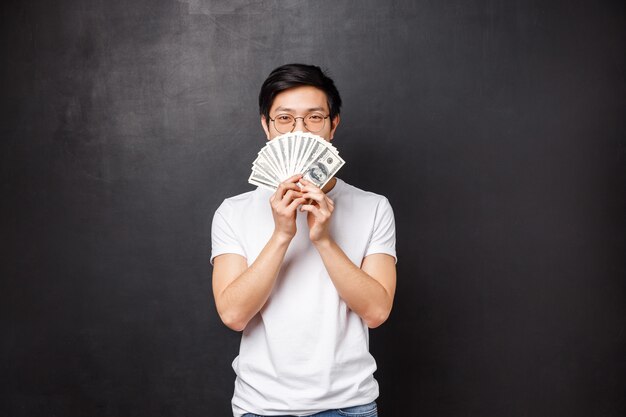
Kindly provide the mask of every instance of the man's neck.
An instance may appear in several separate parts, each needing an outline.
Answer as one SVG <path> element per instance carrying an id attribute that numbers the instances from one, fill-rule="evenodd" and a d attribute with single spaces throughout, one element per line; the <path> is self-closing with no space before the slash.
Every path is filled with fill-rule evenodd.
<path id="1" fill-rule="evenodd" d="M 336 184 L 337 180 L 335 177 L 332 177 L 324 187 L 322 190 L 324 193 L 328 193 L 329 191 L 333 189 Z"/>

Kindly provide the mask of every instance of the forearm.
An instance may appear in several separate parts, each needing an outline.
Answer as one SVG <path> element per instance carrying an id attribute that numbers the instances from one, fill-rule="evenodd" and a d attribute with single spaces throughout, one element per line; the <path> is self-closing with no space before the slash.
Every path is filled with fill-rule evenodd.
<path id="1" fill-rule="evenodd" d="M 378 326 L 386 320 L 392 308 L 393 298 L 381 284 L 352 262 L 334 240 L 329 239 L 315 243 L 317 249 L 338 293 L 348 306 L 352 310 L 364 320 L 368 327 L 373 328 Z"/>
<path id="2" fill-rule="evenodd" d="M 225 324 L 232 329 L 238 331 L 242 331 L 253 316 L 262 308 L 271 293 L 286 252 L 291 239 L 274 233 L 253 263 L 226 287 L 216 299 L 218 311 Z"/>

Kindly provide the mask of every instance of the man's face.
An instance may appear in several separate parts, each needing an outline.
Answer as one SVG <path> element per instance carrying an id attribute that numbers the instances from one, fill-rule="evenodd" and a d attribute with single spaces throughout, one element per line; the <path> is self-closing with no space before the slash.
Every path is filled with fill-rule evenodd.
<path id="1" fill-rule="evenodd" d="M 288 89 L 276 95 L 269 112 L 270 118 L 273 119 L 279 114 L 287 113 L 295 117 L 304 117 L 310 112 L 314 111 L 323 113 L 325 116 L 329 116 L 329 111 L 326 94 L 321 90 L 315 87 L 309 86 L 301 86 Z M 335 131 L 339 122 L 338 114 L 333 121 L 326 119 L 323 130 L 313 133 L 329 141 L 332 140 Z M 282 134 L 276 130 L 273 122 L 270 122 L 268 126 L 265 116 L 261 116 L 261 123 L 268 140 L 270 140 Z M 297 118 L 293 131 L 299 131 L 308 132 L 307 128 L 303 125 L 303 119 Z"/>

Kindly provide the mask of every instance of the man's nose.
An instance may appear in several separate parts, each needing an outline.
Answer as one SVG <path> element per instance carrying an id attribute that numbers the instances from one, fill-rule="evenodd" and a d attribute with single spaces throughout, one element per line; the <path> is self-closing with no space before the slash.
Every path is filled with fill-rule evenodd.
<path id="1" fill-rule="evenodd" d="M 303 131 L 308 130 L 304 122 L 304 117 L 296 117 L 298 118 L 294 118 L 294 131 L 300 130 Z M 298 129 L 298 122 L 300 122 L 301 129 Z"/>

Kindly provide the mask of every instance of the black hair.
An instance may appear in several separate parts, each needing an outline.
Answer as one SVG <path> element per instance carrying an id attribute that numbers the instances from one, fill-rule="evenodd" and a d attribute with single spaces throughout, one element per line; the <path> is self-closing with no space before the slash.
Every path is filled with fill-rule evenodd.
<path id="1" fill-rule="evenodd" d="M 260 114 L 264 116 L 269 127 L 269 112 L 274 99 L 277 94 L 290 88 L 301 86 L 312 86 L 320 89 L 326 94 L 328 107 L 330 112 L 329 116 L 331 121 L 340 113 L 341 99 L 333 80 L 318 66 L 293 63 L 280 66 L 272 71 L 262 85 L 259 96 L 259 104 Z"/>

